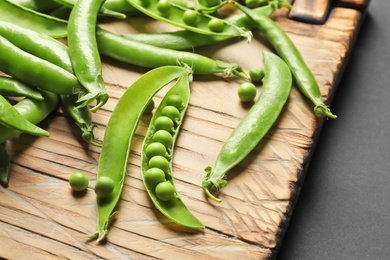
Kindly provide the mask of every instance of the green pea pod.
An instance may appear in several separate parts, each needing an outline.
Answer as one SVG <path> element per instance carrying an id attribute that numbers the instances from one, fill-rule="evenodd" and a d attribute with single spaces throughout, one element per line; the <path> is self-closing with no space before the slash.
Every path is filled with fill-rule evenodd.
<path id="1" fill-rule="evenodd" d="M 99 14 L 99 15 L 104 16 L 106 16 L 121 19 L 125 19 L 126 17 L 126 15 L 121 12 L 119 12 L 109 9 L 104 5 L 100 7 Z M 77 0 L 52 0 L 64 6 L 65 7 L 72 9 L 75 4 L 76 4 Z"/>
<path id="2" fill-rule="evenodd" d="M 150 180 L 146 177 L 150 168 L 148 164 L 153 155 L 148 154 L 148 147 L 156 141 L 153 138 L 157 130 L 155 125 L 156 119 L 165 114 L 164 113 L 164 108 L 173 106 L 168 106 L 167 99 L 174 95 L 179 96 L 183 103 L 176 109 L 181 113 L 177 115 L 171 115 L 172 119 L 175 121 L 172 136 L 172 143 L 169 148 L 168 146 L 166 158 L 168 158 L 169 163 L 169 169 L 165 172 L 166 180 L 175 188 L 172 167 L 172 162 L 173 148 L 189 103 L 190 94 L 189 83 L 189 78 L 187 74 L 178 79 L 175 85 L 170 88 L 157 108 L 151 120 L 150 125 L 143 144 L 142 153 L 141 165 L 143 180 L 144 184 L 149 195 L 156 208 L 163 214 L 175 223 L 191 228 L 204 228 L 204 225 L 191 213 L 175 190 L 171 190 L 175 192 L 173 198 L 166 200 L 161 200 L 156 193 L 156 180 Z"/>
<path id="3" fill-rule="evenodd" d="M 245 37 L 249 42 L 252 37 L 252 33 L 230 23 L 225 20 L 219 19 L 218 20 L 221 24 L 216 31 L 209 27 L 211 21 L 218 18 L 199 11 L 181 6 L 171 2 L 169 6 L 163 10 L 159 6 L 162 1 L 156 0 L 128 0 L 128 2 L 141 12 L 157 20 L 200 34 L 227 36 L 238 36 Z M 186 23 L 184 18 L 188 10 L 197 12 L 192 21 Z"/>
<path id="4" fill-rule="evenodd" d="M 90 104 L 92 101 L 96 100 L 97 104 L 90 110 L 94 112 L 106 103 L 109 97 L 107 91 L 102 75 L 102 66 L 96 40 L 96 29 L 97 15 L 101 6 L 104 2 L 104 0 L 78 0 L 72 10 L 69 18 L 68 29 L 68 42 L 70 58 L 76 75 L 81 84 L 88 90 L 88 93 L 82 96 L 77 102 L 83 103 L 82 106 Z"/>
<path id="5" fill-rule="evenodd" d="M 33 99 L 39 100 L 43 100 L 43 96 L 41 94 L 38 90 L 27 85 L 17 80 L 8 77 L 0 76 L 0 95 L 18 97 L 27 97 Z"/>
<path id="6" fill-rule="evenodd" d="M 36 100 L 28 98 L 25 98 L 14 105 L 14 107 L 22 116 L 33 124 L 38 124 L 44 119 L 57 107 L 59 99 L 58 95 L 52 92 L 42 91 L 42 94 L 45 100 Z M 9 128 L 0 124 L 0 143 L 2 143 L 10 138 L 14 137 L 20 134 L 21 132 L 15 129 Z"/>
<path id="7" fill-rule="evenodd" d="M 38 12 L 13 3 L 7 0 L 0 0 L 0 21 L 6 21 L 40 32 L 47 34 L 54 38 L 62 38 L 67 36 L 67 21 L 60 19 L 47 15 Z"/>
<path id="8" fill-rule="evenodd" d="M 276 55 L 266 51 L 263 52 L 265 71 L 265 77 L 260 96 L 256 102 L 227 139 L 219 153 L 217 159 L 213 168 L 209 167 L 206 168 L 207 175 L 202 183 L 202 186 L 206 194 L 215 201 L 219 202 L 222 201 L 211 194 L 210 189 L 213 187 L 218 190 L 223 187 L 228 183 L 224 178 L 227 172 L 237 165 L 250 153 L 266 134 L 278 118 L 289 96 L 292 83 L 292 78 L 290 70 L 286 63 Z"/>
<path id="9" fill-rule="evenodd" d="M 317 82 L 313 74 L 308 67 L 297 48 L 288 36 L 273 20 L 266 16 L 254 13 L 251 9 L 237 3 L 236 4 L 239 9 L 247 15 L 251 19 L 258 30 L 262 33 L 275 49 L 277 52 L 289 66 L 297 85 L 300 90 L 315 106 L 314 111 L 317 116 L 325 116 L 331 118 L 337 118 L 323 102 L 321 93 Z"/>
<path id="10" fill-rule="evenodd" d="M 4 148 L 4 144 L 0 144 L 0 184 L 6 187 L 8 186 L 10 175 L 10 158 L 8 153 L 5 147 Z"/>
<path id="11" fill-rule="evenodd" d="M 40 136 L 49 136 L 49 133 L 45 130 L 33 124 L 23 117 L 1 94 L 0 96 L 0 124 L 17 130 L 23 132 L 33 135 Z"/>
<path id="12" fill-rule="evenodd" d="M 188 68 L 173 66 L 165 66 L 147 72 L 131 85 L 121 97 L 114 109 L 108 122 L 105 132 L 98 167 L 98 179 L 102 177 L 109 177 L 114 181 L 115 185 L 114 190 L 108 198 L 101 198 L 97 197 L 98 219 L 97 226 L 99 227 L 97 232 L 89 236 L 91 239 L 104 240 L 107 234 L 110 220 L 114 214 L 115 208 L 120 198 L 125 180 L 127 164 L 130 151 L 131 142 L 141 116 L 152 98 L 160 89 L 179 77 L 192 73 Z"/>
<path id="13" fill-rule="evenodd" d="M 129 64 L 149 68 L 156 68 L 162 66 L 174 66 L 180 64 L 185 64 L 192 68 L 195 74 L 206 74 L 223 73 L 224 77 L 230 77 L 232 74 L 240 78 L 250 79 L 249 74 L 239 65 L 216 60 L 191 52 L 179 51 L 161 48 L 129 40 L 103 29 L 98 28 L 96 36 L 100 53 L 112 58 Z"/>
<path id="14" fill-rule="evenodd" d="M 0 36 L 0 53 L 3 53 L 0 57 L 0 70 L 16 79 L 26 82 L 37 88 L 38 88 L 60 94 L 75 94 L 84 88 L 79 83 L 77 79 L 73 74 L 50 62 L 24 51 L 17 47 L 2 36 Z"/>
<path id="15" fill-rule="evenodd" d="M 234 38 L 234 35 L 220 36 L 199 34 L 188 30 L 178 30 L 178 31 L 158 33 L 146 33 L 126 34 L 120 35 L 131 40 L 164 48 L 178 50 L 188 50 L 221 42 Z M 237 14 L 226 18 L 226 21 L 238 27 L 241 27 L 250 30 L 255 29 L 252 21 L 244 14 Z M 268 4 L 268 5 L 254 9 L 254 12 L 268 16 L 270 16 L 274 11 L 280 7 L 280 5 Z"/>
<path id="16" fill-rule="evenodd" d="M 43 0 L 8 0 L 11 2 L 30 9 L 40 12 L 45 12 L 53 9 L 59 6 L 58 4 L 53 1 Z"/>
<path id="17" fill-rule="evenodd" d="M 8 22 L 0 21 L 0 36 L 5 38 L 17 47 L 31 54 L 40 58 L 48 61 L 64 69 L 73 74 L 73 69 L 71 61 L 69 57 L 68 48 L 65 44 L 45 34 Z"/>

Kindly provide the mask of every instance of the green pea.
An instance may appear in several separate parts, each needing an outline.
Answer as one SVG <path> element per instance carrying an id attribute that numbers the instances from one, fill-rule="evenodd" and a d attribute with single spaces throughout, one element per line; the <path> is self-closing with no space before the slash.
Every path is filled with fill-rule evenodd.
<path id="1" fill-rule="evenodd" d="M 184 23 L 188 25 L 192 26 L 196 25 L 198 18 L 198 12 L 194 10 L 186 10 L 183 14 L 183 18 L 182 18 Z"/>
<path id="2" fill-rule="evenodd" d="M 244 82 L 246 83 L 241 84 L 238 89 L 238 95 L 241 101 L 244 102 L 248 102 L 253 101 L 256 96 L 257 92 L 256 88 L 254 84 L 249 82 Z"/>
<path id="3" fill-rule="evenodd" d="M 161 156 L 166 156 L 167 152 L 167 150 L 165 146 L 162 143 L 156 142 L 150 144 L 146 147 L 145 152 L 149 159 L 150 158 L 151 158 L 158 155 Z"/>
<path id="4" fill-rule="evenodd" d="M 85 173 L 81 172 L 74 172 L 69 178 L 69 183 L 72 189 L 76 191 L 81 191 L 85 190 L 88 186 L 89 182 L 89 180 Z"/>
<path id="5" fill-rule="evenodd" d="M 157 130 L 164 130 L 169 131 L 169 132 L 173 130 L 174 124 L 173 120 L 170 118 L 166 116 L 160 116 L 154 121 L 154 125 Z"/>
<path id="6" fill-rule="evenodd" d="M 208 23 L 208 27 L 211 31 L 216 32 L 222 32 L 224 29 L 224 25 L 225 25 L 223 21 L 221 19 L 217 18 L 212 18 Z"/>
<path id="7" fill-rule="evenodd" d="M 175 120 L 179 120 L 181 115 L 180 112 L 176 107 L 172 106 L 166 106 L 162 109 L 161 113 L 162 115 L 170 118 L 175 121 Z"/>
<path id="8" fill-rule="evenodd" d="M 249 74 L 252 82 L 258 82 L 262 81 L 263 77 L 264 79 L 265 74 L 264 70 L 260 67 L 254 67 L 250 69 Z"/>
<path id="9" fill-rule="evenodd" d="M 155 105 L 154 100 L 152 99 L 151 99 L 144 111 L 144 113 L 152 113 L 153 109 L 154 111 Z"/>
<path id="10" fill-rule="evenodd" d="M 166 97 L 166 104 L 170 106 L 173 106 L 179 109 L 180 110 L 183 104 L 183 98 L 182 100 L 181 96 L 177 95 L 170 95 Z"/>
<path id="11" fill-rule="evenodd" d="M 168 181 L 166 181 L 158 184 L 155 189 L 156 194 L 157 198 L 158 198 L 163 201 L 167 201 L 170 200 L 175 197 L 175 189 L 173 185 Z"/>
<path id="12" fill-rule="evenodd" d="M 171 7 L 171 4 L 169 0 L 161 0 L 157 3 L 156 7 L 159 12 L 163 14 L 167 14 L 169 11 Z"/>
<path id="13" fill-rule="evenodd" d="M 144 177 L 146 182 L 153 187 L 162 182 L 166 181 L 165 176 L 165 172 L 158 168 L 150 168 L 144 173 Z"/>
<path id="14" fill-rule="evenodd" d="M 173 138 L 171 134 L 168 131 L 164 130 L 157 130 L 153 136 L 153 141 L 161 143 L 166 147 L 168 148 L 171 147 L 171 146 L 173 142 Z"/>
<path id="15" fill-rule="evenodd" d="M 98 178 L 95 185 L 95 192 L 97 196 L 101 198 L 105 198 L 109 197 L 112 193 L 114 189 L 115 185 L 114 181 L 109 177 L 105 176 L 102 176 Z"/>
<path id="16" fill-rule="evenodd" d="M 165 157 L 161 156 L 155 156 L 151 158 L 148 163 L 149 168 L 158 168 L 166 172 L 169 170 L 170 164 L 168 160 Z"/>

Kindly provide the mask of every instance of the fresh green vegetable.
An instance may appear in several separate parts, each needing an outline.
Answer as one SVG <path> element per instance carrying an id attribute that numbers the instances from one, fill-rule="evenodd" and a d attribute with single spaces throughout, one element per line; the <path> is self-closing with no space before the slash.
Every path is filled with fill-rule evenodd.
<path id="1" fill-rule="evenodd" d="M 89 180 L 85 173 L 81 172 L 78 171 L 71 174 L 69 178 L 69 183 L 71 187 L 74 191 L 81 191 L 85 190 L 88 186 L 89 182 Z"/>
<path id="2" fill-rule="evenodd" d="M 99 160 L 98 171 L 98 179 L 104 176 L 112 179 L 115 184 L 114 190 L 108 198 L 103 198 L 97 197 L 98 219 L 98 231 L 90 236 L 91 239 L 104 240 L 107 234 L 110 220 L 115 213 L 115 208 L 119 200 L 124 185 L 131 142 L 141 116 L 150 101 L 159 90 L 177 78 L 191 74 L 191 70 L 187 68 L 176 66 L 165 66 L 149 71 L 143 75 L 130 86 L 121 97 L 114 109 L 111 115 L 106 128 Z"/>
<path id="3" fill-rule="evenodd" d="M 70 14 L 68 26 L 68 42 L 70 58 L 76 75 L 81 84 L 87 89 L 89 93 L 82 96 L 78 101 L 85 103 L 82 105 L 87 105 L 96 100 L 97 104 L 90 110 L 94 112 L 106 103 L 109 97 L 107 91 L 102 75 L 102 66 L 96 40 L 96 29 L 97 15 L 101 6 L 104 2 L 104 0 L 80 0 L 77 1 Z"/>
<path id="4" fill-rule="evenodd" d="M 168 90 L 154 114 L 152 118 L 146 135 L 144 141 L 141 158 L 141 167 L 144 184 L 149 195 L 156 208 L 169 219 L 178 224 L 191 228 L 204 228 L 203 224 L 192 214 L 181 199 L 175 188 L 172 166 L 172 160 L 175 141 L 177 139 L 184 116 L 188 107 L 190 95 L 188 75 L 184 75 Z M 174 122 L 173 128 L 169 132 L 165 130 L 160 130 L 158 119 L 164 118 L 163 113 L 166 112 L 166 108 L 172 109 L 173 108 L 175 112 L 172 114 Z M 151 152 L 151 147 L 157 151 Z M 180 114 L 176 118 L 176 111 Z"/>
<path id="5" fill-rule="evenodd" d="M 13 23 L 51 36 L 51 37 L 58 38 L 67 37 L 67 21 L 53 17 L 13 3 L 7 0 L 0 0 L 0 20 Z"/>
<path id="6" fill-rule="evenodd" d="M 206 74 L 223 73 L 224 77 L 230 77 L 232 74 L 240 78 L 249 79 L 249 74 L 242 67 L 237 64 L 233 64 L 209 58 L 195 53 L 165 49 L 129 40 L 103 29 L 98 28 L 96 36 L 100 53 L 117 60 L 130 64 L 148 68 L 157 68 L 163 66 L 175 66 L 179 64 L 185 64 L 191 67 L 194 74 Z"/>
<path id="7" fill-rule="evenodd" d="M 213 168 L 209 167 L 206 168 L 207 175 L 202 183 L 202 186 L 206 194 L 215 201 L 220 202 L 221 200 L 212 195 L 210 189 L 213 187 L 218 190 L 226 185 L 227 181 L 224 179 L 227 172 L 240 163 L 254 148 L 263 138 L 278 118 L 289 96 L 292 83 L 292 78 L 290 70 L 284 61 L 274 54 L 264 51 L 263 54 L 265 66 L 265 77 L 260 96 L 256 102 L 227 139 L 219 153 L 217 159 Z"/>
<path id="8" fill-rule="evenodd" d="M 238 93 L 239 99 L 243 102 L 248 102 L 253 101 L 256 96 L 257 92 L 256 86 L 253 83 L 249 82 L 245 82 L 241 84 L 238 89 Z"/>
<path id="9" fill-rule="evenodd" d="M 8 1 L 18 5 L 40 12 L 45 12 L 55 8 L 59 6 L 58 4 L 53 1 L 43 0 L 10 0 Z"/>
<path id="10" fill-rule="evenodd" d="M 8 77 L 2 76 L 0 76 L 0 95 L 6 96 L 21 97 L 27 97 L 33 99 L 39 100 L 43 100 L 43 98 L 41 94 L 38 90 L 23 83 L 17 80 Z"/>
<path id="11" fill-rule="evenodd" d="M 8 186 L 10 175 L 10 158 L 8 153 L 3 143 L 0 143 L 0 184 L 6 187 Z"/>
<path id="12" fill-rule="evenodd" d="M 95 185 L 95 192 L 98 198 L 103 199 L 109 198 L 113 192 L 116 185 L 114 181 L 114 180 L 107 176 L 102 176 L 98 178 Z"/>
<path id="13" fill-rule="evenodd" d="M 264 72 L 263 68 L 257 66 L 250 68 L 249 74 L 252 82 L 261 82 L 264 77 Z"/>
<path id="14" fill-rule="evenodd" d="M 301 91 L 315 106 L 314 111 L 317 116 L 325 116 L 331 118 L 337 118 L 323 102 L 321 93 L 317 82 L 313 74 L 306 64 L 300 53 L 294 44 L 285 32 L 271 19 L 263 15 L 255 13 L 250 9 L 238 3 L 236 3 L 239 9 L 247 15 L 251 19 L 252 19 L 256 28 L 260 30 L 276 50 L 277 52 L 289 66 L 298 87 Z"/>

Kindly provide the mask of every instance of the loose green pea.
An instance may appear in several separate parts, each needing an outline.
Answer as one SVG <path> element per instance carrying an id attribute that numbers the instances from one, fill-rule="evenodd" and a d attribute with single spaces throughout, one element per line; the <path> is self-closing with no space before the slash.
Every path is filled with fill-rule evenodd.
<path id="1" fill-rule="evenodd" d="M 238 95 L 241 101 L 244 102 L 248 102 L 253 101 L 256 96 L 257 92 L 256 88 L 254 84 L 250 82 L 246 82 L 242 84 L 241 84 L 238 89 Z"/>
<path id="2" fill-rule="evenodd" d="M 263 77 L 264 79 L 265 74 L 264 70 L 260 67 L 254 67 L 250 69 L 249 74 L 252 82 L 258 82 L 262 81 Z"/>
<path id="3" fill-rule="evenodd" d="M 180 110 L 182 106 L 183 102 L 183 99 L 178 95 L 169 95 L 166 99 L 166 104 L 172 106 L 173 106 L 179 109 Z"/>
<path id="4" fill-rule="evenodd" d="M 222 32 L 224 28 L 224 23 L 221 19 L 217 18 L 212 18 L 208 23 L 208 27 L 211 31 L 216 32 Z"/>
<path id="5" fill-rule="evenodd" d="M 168 117 L 175 121 L 175 120 L 179 120 L 181 115 L 179 110 L 176 107 L 172 106 L 165 106 L 162 110 L 161 112 L 163 116 L 167 116 Z"/>
<path id="6" fill-rule="evenodd" d="M 145 181 L 149 184 L 154 187 L 158 185 L 160 183 L 166 181 L 165 176 L 165 172 L 158 168 L 149 168 L 144 174 Z"/>
<path id="7" fill-rule="evenodd" d="M 157 3 L 156 7 L 159 12 L 163 14 L 167 14 L 169 11 L 171 7 L 171 4 L 169 0 L 161 0 Z"/>
<path id="8" fill-rule="evenodd" d="M 164 156 L 167 154 L 167 150 L 165 146 L 161 143 L 157 142 L 155 142 L 150 144 L 146 147 L 145 151 L 148 158 L 151 158 L 158 155 L 160 156 Z"/>
<path id="9" fill-rule="evenodd" d="M 169 131 L 169 132 L 173 130 L 174 124 L 173 120 L 170 118 L 166 116 L 160 116 L 155 120 L 154 125 L 157 130 L 164 130 Z"/>
<path id="10" fill-rule="evenodd" d="M 148 165 L 149 168 L 158 168 L 165 172 L 167 172 L 169 170 L 169 166 L 170 164 L 168 160 L 165 157 L 161 156 L 154 156 L 149 160 Z"/>
<path id="11" fill-rule="evenodd" d="M 95 185 L 95 192 L 98 197 L 102 198 L 106 198 L 110 196 L 114 189 L 115 185 L 114 181 L 109 177 L 105 176 L 102 176 L 98 178 Z"/>
<path id="12" fill-rule="evenodd" d="M 153 141 L 161 143 L 166 147 L 168 148 L 171 147 L 171 146 L 173 142 L 173 138 L 171 134 L 167 131 L 165 130 L 157 130 L 153 136 Z"/>
<path id="13" fill-rule="evenodd" d="M 166 182 L 162 182 L 157 185 L 155 191 L 158 198 L 163 201 L 166 201 L 170 200 L 175 197 L 175 189 L 173 185 L 168 181 L 164 181 Z"/>
<path id="14" fill-rule="evenodd" d="M 183 15 L 183 18 L 182 18 L 185 24 L 192 26 L 196 25 L 198 18 L 198 12 L 194 10 L 186 10 Z"/>
<path id="15" fill-rule="evenodd" d="M 88 186 L 89 182 L 89 180 L 85 173 L 81 172 L 74 172 L 69 178 L 69 183 L 72 189 L 76 191 L 81 191 L 85 190 Z"/>

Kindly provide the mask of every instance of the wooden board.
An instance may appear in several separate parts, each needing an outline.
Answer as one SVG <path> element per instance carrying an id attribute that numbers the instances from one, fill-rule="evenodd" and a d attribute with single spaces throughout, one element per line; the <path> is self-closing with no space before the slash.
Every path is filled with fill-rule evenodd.
<path id="1" fill-rule="evenodd" d="M 173 160 L 174 173 L 178 190 L 186 204 L 206 226 L 205 231 L 197 232 L 185 229 L 171 223 L 153 207 L 143 186 L 140 173 L 140 152 L 143 138 L 150 118 L 146 116 L 142 118 L 133 143 L 128 165 L 128 174 L 119 207 L 119 212 L 109 231 L 107 244 L 100 245 L 93 241 L 87 241 L 85 235 L 94 232 L 96 228 L 95 196 L 92 188 L 96 177 L 100 148 L 87 145 L 80 139 L 80 132 L 70 119 L 59 109 L 40 124 L 51 133 L 50 138 L 39 138 L 23 135 L 6 142 L 6 146 L 12 158 L 12 175 L 8 189 L 0 186 L 0 257 L 8 259 L 174 259 L 268 259 L 276 256 L 298 195 L 324 119 L 318 119 L 313 115 L 312 106 L 295 87 L 279 120 L 266 137 L 246 159 L 228 175 L 229 183 L 218 195 L 224 201 L 219 204 L 207 199 L 201 188 L 201 183 L 205 175 L 204 168 L 213 164 L 223 143 L 249 109 L 239 102 L 236 92 L 241 81 L 233 78 L 227 81 L 217 76 L 196 76 L 192 84 L 190 106 L 178 139 Z M 272 15 L 275 20 L 288 34 L 299 49 L 318 80 L 324 100 L 330 105 L 365 13 L 358 9 L 337 7 L 332 9 L 328 21 L 323 25 L 313 25 L 290 20 L 286 10 L 281 10 Z M 95 132 L 97 137 L 102 138 L 111 112 L 124 90 L 147 70 L 103 58 L 104 78 L 109 87 L 110 101 L 92 117 L 98 126 Z M 255 37 L 251 44 L 241 40 L 195 50 L 213 58 L 239 63 L 246 68 L 262 64 L 262 49 L 271 50 L 260 34 L 254 32 Z M 166 31 L 174 28 L 140 17 L 102 25 L 117 33 L 147 31 Z M 91 181 L 86 193 L 79 196 L 73 195 L 67 181 L 71 173 L 78 170 L 86 172 Z"/>

